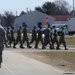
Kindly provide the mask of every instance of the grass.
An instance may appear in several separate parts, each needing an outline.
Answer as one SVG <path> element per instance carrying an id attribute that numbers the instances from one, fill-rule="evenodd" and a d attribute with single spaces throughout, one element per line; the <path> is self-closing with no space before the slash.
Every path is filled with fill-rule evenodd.
<path id="1" fill-rule="evenodd" d="M 59 59 L 60 58 L 66 60 L 70 62 L 73 62 L 75 65 L 75 52 L 33 52 L 39 55 L 45 56 L 49 58 L 58 58 Z"/>
<path id="2" fill-rule="evenodd" d="M 21 51 L 22 54 L 26 56 L 28 56 L 35 59 L 45 63 L 51 65 L 60 69 L 63 69 L 65 71 L 74 71 L 75 73 L 75 52 L 62 52 L 54 51 L 56 52 L 52 51 L 48 52 L 46 51 L 42 52 L 44 51 L 40 52 L 42 51 L 38 52 L 28 52 L 30 51 L 26 52 L 25 51 L 23 52 Z"/>
<path id="3" fill-rule="evenodd" d="M 74 37 L 70 36 L 69 37 L 65 37 L 66 43 L 69 45 L 74 45 L 75 47 L 75 35 Z"/>

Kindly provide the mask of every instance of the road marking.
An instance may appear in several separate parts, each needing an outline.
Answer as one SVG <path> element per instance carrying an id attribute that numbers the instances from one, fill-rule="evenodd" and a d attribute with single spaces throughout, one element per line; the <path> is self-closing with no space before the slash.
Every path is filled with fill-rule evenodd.
<path id="1" fill-rule="evenodd" d="M 9 70 L 11 69 L 7 67 L 3 64 L 2 64 L 4 68 L 5 68 L 11 73 L 14 75 L 18 75 L 16 74 L 11 70 Z"/>

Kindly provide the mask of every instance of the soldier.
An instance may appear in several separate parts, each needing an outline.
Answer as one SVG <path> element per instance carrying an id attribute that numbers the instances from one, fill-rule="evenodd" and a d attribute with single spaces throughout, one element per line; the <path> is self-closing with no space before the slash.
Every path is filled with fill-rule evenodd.
<path id="1" fill-rule="evenodd" d="M 42 45 L 43 45 L 42 33 L 42 29 L 41 31 L 42 27 L 41 24 L 38 31 L 37 30 L 38 36 L 37 41 L 35 47 L 36 48 L 38 48 L 38 44 L 40 40 Z"/>
<path id="2" fill-rule="evenodd" d="M 53 35 L 54 36 L 53 41 L 53 48 L 55 43 L 58 45 L 58 34 L 56 29 L 55 28 Z"/>
<path id="3" fill-rule="evenodd" d="M 45 49 L 45 46 L 49 43 L 51 49 L 52 44 L 51 46 L 50 34 L 49 25 L 46 25 L 46 30 L 44 31 L 45 37 L 44 38 L 44 42 L 42 48 L 43 49 Z"/>
<path id="4" fill-rule="evenodd" d="M 52 28 L 50 28 L 50 35 L 52 47 L 52 49 L 54 49 L 53 40 L 54 37 Z"/>
<path id="5" fill-rule="evenodd" d="M 15 46 L 15 38 L 14 34 L 15 30 L 14 32 L 14 27 L 11 27 L 11 33 L 10 42 L 9 43 L 11 48 L 11 44 L 13 41 L 13 48 L 17 48 Z"/>
<path id="6" fill-rule="evenodd" d="M 35 41 L 36 44 L 37 40 L 37 34 L 36 27 L 35 25 L 32 31 L 32 38 L 30 44 L 31 44 Z"/>
<path id="7" fill-rule="evenodd" d="M 1 68 L 1 63 L 2 63 L 2 53 L 4 48 L 4 43 L 6 41 L 5 32 L 4 28 L 1 26 L 1 24 L 0 24 L 0 68 Z M 1 23 L 1 22 L 0 22 Z"/>
<path id="8" fill-rule="evenodd" d="M 16 48 L 15 45 L 17 45 L 19 41 L 20 43 L 20 48 L 24 48 L 23 45 L 22 34 L 22 27 L 20 25 L 18 32 L 17 30 L 17 35 L 16 42 L 14 46 L 14 48 Z"/>
<path id="9" fill-rule="evenodd" d="M 27 47 L 30 48 L 32 47 L 29 45 L 29 41 L 27 33 L 28 33 L 28 29 L 26 24 L 23 30 L 23 45 L 26 40 L 27 44 Z"/>
<path id="10" fill-rule="evenodd" d="M 53 33 L 51 28 L 49 24 L 48 23 L 49 35 L 50 44 L 49 41 L 46 42 L 45 47 L 49 42 L 50 45 L 50 49 L 53 49 Z"/>
<path id="11" fill-rule="evenodd" d="M 60 37 L 58 45 L 56 48 L 58 50 L 60 45 L 61 45 L 62 42 L 65 48 L 65 50 L 69 50 L 66 48 L 65 36 L 64 32 L 64 28 L 62 26 L 62 31 L 60 33 Z"/>
<path id="12" fill-rule="evenodd" d="M 6 40 L 6 42 L 4 43 L 7 48 L 9 48 L 8 43 L 7 35 L 6 34 L 7 28 L 4 27 L 5 34 Z"/>
<path id="13" fill-rule="evenodd" d="M 9 44 L 11 36 L 10 27 L 7 27 L 6 34 L 8 44 Z"/>

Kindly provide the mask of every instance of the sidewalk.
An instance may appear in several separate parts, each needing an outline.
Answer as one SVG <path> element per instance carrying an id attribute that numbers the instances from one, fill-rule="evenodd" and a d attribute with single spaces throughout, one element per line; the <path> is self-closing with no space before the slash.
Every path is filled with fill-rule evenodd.
<path id="1" fill-rule="evenodd" d="M 3 59 L 2 68 L 0 70 L 0 75 L 75 75 L 75 73 L 65 72 L 62 71 L 52 67 L 52 66 L 46 64 L 41 62 L 28 57 L 26 57 L 20 54 L 15 53 L 12 51 L 5 50 L 3 53 Z"/>

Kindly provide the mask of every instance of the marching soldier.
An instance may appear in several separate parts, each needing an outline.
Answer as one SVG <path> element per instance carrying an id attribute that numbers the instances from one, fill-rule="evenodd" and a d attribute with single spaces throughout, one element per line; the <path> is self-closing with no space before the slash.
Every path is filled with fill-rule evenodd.
<path id="1" fill-rule="evenodd" d="M 6 34 L 8 44 L 9 44 L 11 36 L 10 27 L 7 27 Z"/>
<path id="2" fill-rule="evenodd" d="M 17 47 L 15 47 L 18 43 L 19 41 L 20 43 L 20 48 L 24 48 L 23 45 L 22 34 L 22 27 L 20 25 L 18 32 L 17 30 L 17 35 L 16 42 L 14 46 L 15 49 Z"/>
<path id="3" fill-rule="evenodd" d="M 65 48 L 65 50 L 69 50 L 66 48 L 65 36 L 64 32 L 64 28 L 62 26 L 62 31 L 60 33 L 60 37 L 58 45 L 56 49 L 58 50 L 60 45 L 61 45 L 62 42 Z"/>
<path id="4" fill-rule="evenodd" d="M 43 45 L 42 33 L 42 29 L 41 31 L 42 27 L 41 24 L 38 31 L 37 30 L 38 36 L 37 41 L 35 47 L 36 48 L 38 48 L 38 44 L 40 40 L 42 45 Z"/>
<path id="5" fill-rule="evenodd" d="M 29 41 L 27 33 L 28 33 L 28 29 L 26 24 L 25 27 L 23 30 L 23 45 L 26 40 L 27 44 L 27 47 L 30 48 L 32 47 L 29 45 Z"/>
<path id="6" fill-rule="evenodd" d="M 51 42 L 50 35 L 49 25 L 46 25 L 46 30 L 44 31 L 45 37 L 44 38 L 44 42 L 42 48 L 43 49 L 45 49 L 45 47 L 49 42 L 50 48 L 51 50 L 52 48 Z"/>
<path id="7" fill-rule="evenodd" d="M 52 47 L 52 49 L 54 49 L 53 40 L 54 42 L 53 38 L 54 38 L 53 32 L 51 27 L 50 30 L 50 35 Z"/>
<path id="8" fill-rule="evenodd" d="M 10 42 L 9 43 L 11 48 L 11 44 L 13 41 L 13 48 L 15 48 L 15 40 L 14 31 L 14 27 L 11 27 L 11 33 Z"/>
<path id="9" fill-rule="evenodd" d="M 2 54 L 4 47 L 4 43 L 6 40 L 5 31 L 3 27 L 2 27 L 0 23 L 0 67 L 1 69 L 2 58 Z"/>
<path id="10" fill-rule="evenodd" d="M 36 44 L 37 42 L 37 34 L 36 27 L 35 25 L 32 31 L 32 37 L 30 43 L 31 44 L 35 41 Z"/>
<path id="11" fill-rule="evenodd" d="M 53 35 L 54 36 L 53 41 L 53 48 L 55 43 L 58 45 L 58 34 L 56 29 L 55 28 Z"/>

